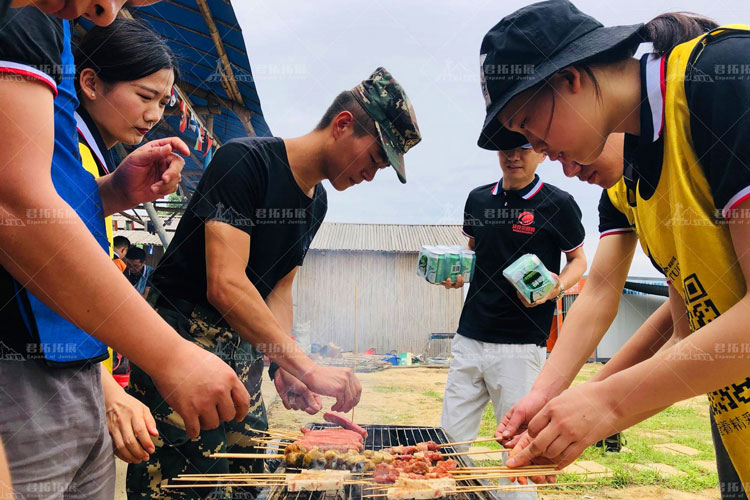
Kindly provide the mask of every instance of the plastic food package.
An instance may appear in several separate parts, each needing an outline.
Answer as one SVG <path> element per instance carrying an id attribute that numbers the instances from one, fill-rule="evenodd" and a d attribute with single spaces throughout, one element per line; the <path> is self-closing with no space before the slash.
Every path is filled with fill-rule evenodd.
<path id="1" fill-rule="evenodd" d="M 533 254 L 524 254 L 504 270 L 503 274 L 526 299 L 530 303 L 534 303 L 557 286 L 557 281 L 553 275 L 547 269 L 537 256 Z"/>
<path id="2" fill-rule="evenodd" d="M 470 282 L 473 277 L 476 259 L 475 253 L 472 251 L 459 246 L 440 246 L 424 245 L 420 249 L 417 265 L 417 275 L 424 278 L 431 283 L 441 283 L 448 279 L 455 283 L 459 276 L 463 276 L 464 282 Z"/>

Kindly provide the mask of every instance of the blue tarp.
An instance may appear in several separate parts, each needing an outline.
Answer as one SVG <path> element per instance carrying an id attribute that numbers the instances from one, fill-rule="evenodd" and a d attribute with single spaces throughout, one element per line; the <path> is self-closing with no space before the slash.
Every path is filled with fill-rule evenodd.
<path id="1" fill-rule="evenodd" d="M 166 0 L 147 7 L 133 7 L 129 9 L 134 18 L 142 20 L 165 39 L 178 59 L 181 73 L 177 85 L 182 81 L 227 101 L 231 101 L 225 90 L 218 70 L 221 66 L 218 52 L 207 25 L 195 0 Z M 233 71 L 235 80 L 242 97 L 244 107 L 252 112 L 251 123 L 257 136 L 270 136 L 271 132 L 264 119 L 241 30 L 229 0 L 206 0 Z M 248 135 L 237 115 L 232 111 L 222 107 L 221 114 L 214 115 L 213 134 L 222 144 L 231 139 Z M 179 133 L 180 113 L 164 115 L 164 122 L 153 129 L 146 140 L 177 134 L 192 148 L 198 135 L 188 127 L 185 132 Z M 193 183 L 197 184 L 205 159 L 202 152 L 194 152 L 192 160 L 187 160 L 186 172 Z M 208 106 L 207 100 L 182 86 L 181 91 L 188 96 L 193 105 L 199 108 Z M 92 24 L 83 21 L 84 28 L 89 28 Z M 175 107 L 169 109 L 170 113 L 176 111 Z M 183 187 L 190 188 L 185 182 Z"/>

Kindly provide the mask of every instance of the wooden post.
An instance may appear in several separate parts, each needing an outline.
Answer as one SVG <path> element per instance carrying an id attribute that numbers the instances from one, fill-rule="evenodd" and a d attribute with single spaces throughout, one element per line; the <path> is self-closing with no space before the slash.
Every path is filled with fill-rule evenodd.
<path id="1" fill-rule="evenodd" d="M 354 354 L 353 363 L 353 367 L 354 375 L 356 378 L 356 370 L 358 353 L 357 338 L 357 306 L 358 308 L 357 299 L 357 286 L 355 283 L 354 290 L 354 323 L 353 342 L 354 340 L 353 349 L 353 356 Z M 352 408 L 351 419 L 354 423 L 354 408 Z"/>

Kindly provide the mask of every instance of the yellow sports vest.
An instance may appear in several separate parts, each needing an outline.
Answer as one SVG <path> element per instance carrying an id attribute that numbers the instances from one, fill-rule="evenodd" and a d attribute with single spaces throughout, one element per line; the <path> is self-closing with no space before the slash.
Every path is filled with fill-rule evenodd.
<path id="1" fill-rule="evenodd" d="M 93 155 L 88 145 L 83 142 L 79 142 L 79 149 L 83 167 L 96 178 L 100 177 L 99 172 L 98 164 Z M 105 217 L 105 225 L 107 237 L 109 244 L 110 259 L 114 256 L 113 249 L 113 229 L 111 216 Z M 113 353 L 111 348 L 108 348 L 109 353 L 109 357 L 101 363 L 112 373 Z"/>
<path id="2" fill-rule="evenodd" d="M 662 171 L 654 194 L 647 200 L 641 198 L 637 188 L 629 193 L 623 178 L 607 192 L 613 205 L 634 223 L 642 248 L 662 270 L 683 298 L 687 309 L 691 331 L 701 328 L 734 305 L 746 292 L 745 280 L 732 244 L 728 227 L 715 206 L 709 185 L 691 142 L 690 117 L 684 85 L 688 61 L 713 40 L 732 30 L 750 31 L 750 26 L 732 25 L 722 27 L 675 47 L 667 59 L 663 134 L 664 144 Z M 750 485 L 750 376 L 708 395 L 720 434 L 743 484 Z M 692 352 L 684 354 L 718 362 L 738 346 L 717 346 L 715 353 Z"/>

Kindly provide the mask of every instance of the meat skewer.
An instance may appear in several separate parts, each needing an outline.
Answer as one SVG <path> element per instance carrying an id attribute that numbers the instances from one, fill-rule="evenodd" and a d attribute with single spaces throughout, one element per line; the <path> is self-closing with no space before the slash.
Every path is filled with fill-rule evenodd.
<path id="1" fill-rule="evenodd" d="M 364 438 L 368 437 L 367 436 L 367 431 L 347 418 L 341 415 L 334 413 L 330 412 L 326 412 L 322 415 L 325 421 L 342 427 L 345 429 L 356 432 Z"/>
<path id="2" fill-rule="evenodd" d="M 342 490 L 346 481 L 351 477 L 350 471 L 342 470 L 304 470 L 299 474 L 290 474 L 286 475 L 286 487 L 289 492 L 310 491 L 333 491 Z"/>

